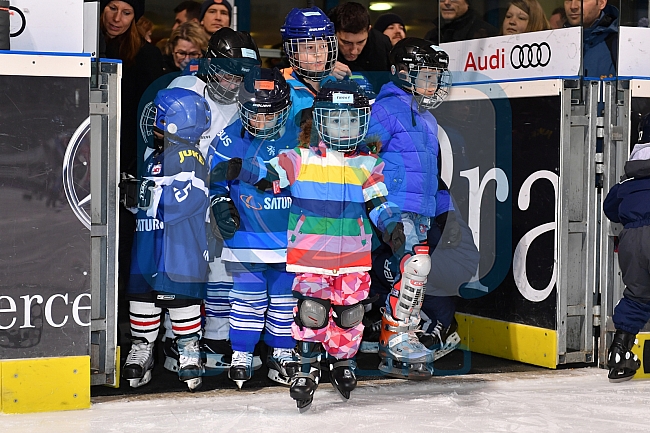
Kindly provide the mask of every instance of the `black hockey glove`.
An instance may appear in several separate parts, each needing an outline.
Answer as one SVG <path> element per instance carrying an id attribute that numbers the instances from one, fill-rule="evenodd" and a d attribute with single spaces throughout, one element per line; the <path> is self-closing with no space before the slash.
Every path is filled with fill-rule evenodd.
<path id="1" fill-rule="evenodd" d="M 210 176 L 210 182 L 219 182 L 235 180 L 239 175 L 241 171 L 242 165 L 242 158 L 232 158 L 232 159 L 218 163 L 212 170 Z"/>
<path id="2" fill-rule="evenodd" d="M 406 239 L 405 240 L 404 228 L 403 224 L 400 220 L 399 222 L 393 222 L 388 225 L 384 231 L 382 235 L 382 239 L 385 243 L 389 245 L 391 249 L 394 254 L 402 252 Z"/>
<path id="3" fill-rule="evenodd" d="M 460 224 L 457 222 L 454 211 L 448 211 L 435 218 L 435 221 L 439 228 L 442 234 L 437 247 L 444 248 L 457 248 L 462 239 L 462 234 Z"/>
<path id="4" fill-rule="evenodd" d="M 119 184 L 120 190 L 120 202 L 127 208 L 139 208 L 145 210 L 151 206 L 152 202 L 152 191 L 155 187 L 155 182 L 147 179 L 138 179 L 126 173 L 122 173 L 122 179 Z"/>
<path id="5" fill-rule="evenodd" d="M 240 226 L 240 216 L 231 199 L 227 197 L 217 196 L 212 199 L 211 206 L 211 211 L 214 224 L 211 225 L 214 236 L 224 239 L 231 239 Z"/>

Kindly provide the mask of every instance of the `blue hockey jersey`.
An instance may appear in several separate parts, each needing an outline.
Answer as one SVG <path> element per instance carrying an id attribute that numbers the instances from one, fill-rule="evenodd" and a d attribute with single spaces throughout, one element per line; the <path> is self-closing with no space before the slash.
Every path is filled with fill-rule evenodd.
<path id="1" fill-rule="evenodd" d="M 172 145 L 149 160 L 144 177 L 157 183 L 153 191 L 152 205 L 147 211 L 147 216 L 162 223 L 162 227 L 152 231 L 154 233 L 152 249 L 156 265 L 156 273 L 153 279 L 153 290 L 194 298 L 204 298 L 208 264 L 207 260 L 206 215 L 208 207 L 208 189 L 205 181 L 208 174 L 206 160 L 196 146 Z"/>
<path id="2" fill-rule="evenodd" d="M 225 261 L 256 263 L 286 263 L 287 229 L 289 210 L 291 204 L 290 189 L 283 189 L 277 194 L 261 191 L 248 183 L 236 181 L 229 182 L 210 183 L 210 195 L 230 196 L 240 215 L 241 221 L 240 226 L 233 238 L 225 240 L 221 258 Z M 244 159 L 253 158 L 266 163 L 283 151 L 295 148 L 298 143 L 299 128 L 294 122 L 288 121 L 282 137 L 274 140 L 257 139 L 243 129 L 242 122 L 238 120 L 223 130 L 213 142 L 215 153 L 212 159 L 212 167 L 223 161 L 236 157 Z"/>

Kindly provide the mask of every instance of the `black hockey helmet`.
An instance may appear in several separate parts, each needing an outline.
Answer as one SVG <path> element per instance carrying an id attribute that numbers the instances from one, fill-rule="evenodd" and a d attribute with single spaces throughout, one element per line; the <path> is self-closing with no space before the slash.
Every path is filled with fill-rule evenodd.
<path id="1" fill-rule="evenodd" d="M 346 152 L 354 150 L 364 139 L 368 129 L 370 114 L 370 106 L 368 97 L 360 86 L 353 80 L 345 79 L 336 81 L 332 80 L 324 83 L 315 97 L 313 108 L 313 123 L 316 128 L 321 139 L 327 147 L 337 151 Z"/>
<path id="2" fill-rule="evenodd" d="M 391 66 L 391 79 L 398 86 L 414 95 L 420 107 L 427 109 L 435 108 L 441 104 L 447 96 L 451 85 L 451 75 L 448 69 L 449 63 L 449 57 L 446 52 L 439 47 L 426 40 L 412 37 L 408 37 L 397 42 L 390 52 L 389 59 Z"/>
<path id="3" fill-rule="evenodd" d="M 207 82 L 208 93 L 212 99 L 222 104 L 230 104 L 236 102 L 237 93 L 243 77 L 247 73 L 254 67 L 261 64 L 258 47 L 249 33 L 236 31 L 227 26 L 216 31 L 210 39 L 206 53 L 208 65 Z"/>
<path id="4" fill-rule="evenodd" d="M 260 138 L 267 138 L 275 136 L 286 124 L 291 104 L 290 88 L 283 76 L 277 68 L 269 69 L 255 66 L 245 77 L 240 89 L 238 99 L 239 115 L 245 129 L 254 136 Z"/>

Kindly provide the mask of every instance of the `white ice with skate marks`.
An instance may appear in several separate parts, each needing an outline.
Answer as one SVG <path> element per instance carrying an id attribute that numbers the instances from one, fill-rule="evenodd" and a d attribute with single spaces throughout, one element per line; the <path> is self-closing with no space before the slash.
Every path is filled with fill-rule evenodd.
<path id="1" fill-rule="evenodd" d="M 106 397 L 94 399 L 92 409 L 80 411 L 21 415 L 0 414 L 0 431 L 14 433 L 91 433 L 118 432 L 122 433 L 277 432 L 379 433 L 383 431 L 400 433 L 423 432 L 579 432 L 649 431 L 650 381 L 634 380 L 613 385 L 607 381 L 607 370 L 589 368 L 570 370 L 435 377 L 425 382 L 409 382 L 400 380 L 364 381 L 353 393 L 349 403 L 343 403 L 329 383 L 323 382 L 315 394 L 311 411 L 300 415 L 286 388 L 275 387 L 252 391 L 219 390 L 193 394 L 180 393 L 112 399 Z"/>

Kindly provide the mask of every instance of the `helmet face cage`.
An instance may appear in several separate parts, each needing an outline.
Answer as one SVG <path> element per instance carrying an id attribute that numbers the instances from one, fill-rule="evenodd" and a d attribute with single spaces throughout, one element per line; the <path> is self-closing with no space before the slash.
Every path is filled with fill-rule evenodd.
<path id="1" fill-rule="evenodd" d="M 154 126 L 156 118 L 156 108 L 153 102 L 148 102 L 144 107 L 140 117 L 140 125 L 139 125 L 142 138 L 147 145 L 151 145 L 152 141 Z"/>
<path id="2" fill-rule="evenodd" d="M 258 138 L 269 138 L 273 137 L 280 132 L 287 122 L 290 106 L 288 105 L 279 111 L 272 111 L 270 112 L 253 106 L 257 104 L 243 104 L 239 101 L 238 105 L 240 118 L 245 129 L 252 135 Z"/>
<path id="3" fill-rule="evenodd" d="M 338 51 L 338 43 L 335 35 L 330 36 L 316 37 L 293 38 L 289 39 L 284 42 L 284 48 L 289 60 L 291 67 L 301 76 L 308 79 L 315 79 L 319 80 L 330 74 L 334 68 Z"/>
<path id="4" fill-rule="evenodd" d="M 411 90 L 419 106 L 425 109 L 434 109 L 441 105 L 448 95 L 452 83 L 450 70 L 424 65 L 413 65 L 410 69 L 409 74 L 411 85 Z"/>
<path id="5" fill-rule="evenodd" d="M 315 107 L 313 114 L 313 121 L 316 128 L 321 139 L 326 145 L 330 149 L 343 152 L 348 152 L 356 149 L 357 145 L 363 141 L 368 130 L 370 114 L 370 107 L 355 108 L 350 105 L 338 104 L 335 108 Z"/>

